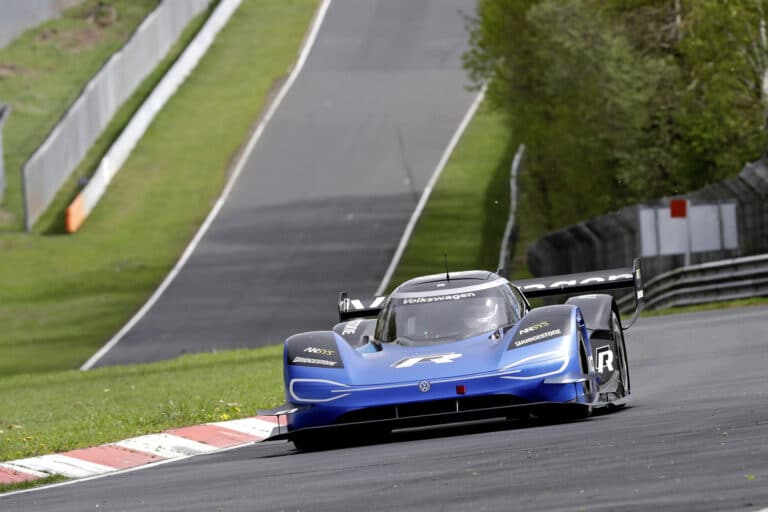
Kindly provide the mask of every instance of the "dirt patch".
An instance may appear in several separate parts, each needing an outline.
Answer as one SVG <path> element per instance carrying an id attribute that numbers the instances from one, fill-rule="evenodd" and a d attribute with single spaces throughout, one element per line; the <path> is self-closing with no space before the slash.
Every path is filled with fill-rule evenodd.
<path id="1" fill-rule="evenodd" d="M 20 67 L 10 64 L 0 64 L 0 80 L 6 79 L 21 73 L 23 71 Z"/>
<path id="2" fill-rule="evenodd" d="M 111 5 L 103 1 L 100 1 L 88 11 L 87 19 L 89 23 L 93 24 L 101 28 L 105 28 L 114 24 L 117 19 L 117 10 L 114 5 Z"/>
<path id="3" fill-rule="evenodd" d="M 78 18 L 86 22 L 86 25 L 79 29 L 63 31 L 53 28 L 42 31 L 38 37 L 38 41 L 45 43 L 60 45 L 62 49 L 70 52 L 77 53 L 87 50 L 99 42 L 103 35 L 104 30 L 113 25 L 118 19 L 117 10 L 114 5 L 101 1 L 95 4 L 82 13 Z"/>
<path id="4" fill-rule="evenodd" d="M 10 212 L 3 209 L 0 209 L 0 225 L 7 225 L 12 223 L 15 219 L 15 215 L 14 215 Z"/>

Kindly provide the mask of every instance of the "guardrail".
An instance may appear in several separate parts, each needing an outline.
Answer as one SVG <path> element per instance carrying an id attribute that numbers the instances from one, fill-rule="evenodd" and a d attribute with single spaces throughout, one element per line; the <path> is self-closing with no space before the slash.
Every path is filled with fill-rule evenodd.
<path id="1" fill-rule="evenodd" d="M 526 148 L 525 144 L 520 144 L 516 152 L 511 166 L 510 177 L 510 200 L 509 213 L 502 240 L 497 269 L 501 269 L 505 268 L 511 271 L 511 263 L 510 260 L 512 251 L 516 242 L 517 234 L 517 225 L 515 221 L 517 205 L 517 187 L 519 172 Z M 507 263 L 510 263 L 508 268 Z"/>
<path id="2" fill-rule="evenodd" d="M 702 304 L 703 303 L 763 296 L 768 296 L 768 253 L 759 255 L 718 261 L 683 267 L 661 274 L 645 283 L 645 309 Z M 620 310 L 627 310 L 633 306 L 633 296 L 626 296 L 617 300 Z"/>
<path id="3" fill-rule="evenodd" d="M 585 272 L 599 269 L 620 267 L 642 252 L 641 233 L 638 210 L 642 205 L 649 208 L 668 206 L 670 197 L 640 205 L 635 205 L 546 234 L 528 247 L 528 261 L 531 272 L 535 275 L 555 275 Z M 698 252 L 692 254 L 692 263 L 696 264 L 727 259 L 768 253 L 768 159 L 747 164 L 739 175 L 707 186 L 677 197 L 691 200 L 693 204 L 728 202 L 737 202 L 737 224 L 739 249 Z M 649 278 L 685 265 L 683 253 L 676 255 L 668 255 L 643 258 L 643 272 Z"/>

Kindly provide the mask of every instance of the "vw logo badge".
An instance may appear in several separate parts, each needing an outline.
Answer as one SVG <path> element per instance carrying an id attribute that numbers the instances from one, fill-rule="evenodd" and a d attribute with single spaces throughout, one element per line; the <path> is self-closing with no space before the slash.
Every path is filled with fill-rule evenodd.
<path id="1" fill-rule="evenodd" d="M 424 393 L 428 392 L 431 388 L 431 384 L 429 381 L 425 380 L 419 383 L 419 390 Z"/>

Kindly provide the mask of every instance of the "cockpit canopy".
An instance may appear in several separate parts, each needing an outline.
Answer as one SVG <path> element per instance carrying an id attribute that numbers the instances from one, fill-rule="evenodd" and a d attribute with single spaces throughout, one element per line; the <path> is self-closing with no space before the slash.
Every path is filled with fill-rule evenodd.
<path id="1" fill-rule="evenodd" d="M 502 277 L 491 280 L 466 279 L 437 282 L 428 282 L 410 286 L 406 283 L 391 294 L 378 317 L 374 338 L 382 342 L 397 342 L 407 344 L 426 344 L 460 340 L 491 332 L 501 327 L 514 325 L 525 312 L 524 299 Z"/>

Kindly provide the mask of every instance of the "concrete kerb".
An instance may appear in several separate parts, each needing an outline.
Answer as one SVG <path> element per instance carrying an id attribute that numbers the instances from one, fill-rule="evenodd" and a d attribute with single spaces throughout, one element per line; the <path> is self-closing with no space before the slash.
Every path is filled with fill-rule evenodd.
<path id="1" fill-rule="evenodd" d="M 141 436 L 83 449 L 0 462 L 0 484 L 11 484 L 36 480 L 56 475 L 74 479 L 91 478 L 126 470 L 134 470 L 198 455 L 245 446 L 263 441 L 276 434 L 285 426 L 284 420 L 278 423 L 278 418 L 271 416 L 257 416 L 248 418 L 217 422 L 173 429 L 160 433 Z"/>

